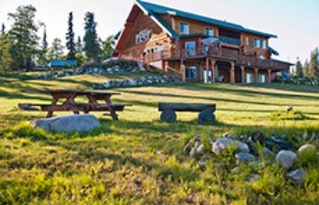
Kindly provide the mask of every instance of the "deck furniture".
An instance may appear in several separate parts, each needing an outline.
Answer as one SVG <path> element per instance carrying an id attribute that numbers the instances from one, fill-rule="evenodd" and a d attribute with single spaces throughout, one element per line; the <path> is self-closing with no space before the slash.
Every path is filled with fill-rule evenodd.
<path id="1" fill-rule="evenodd" d="M 71 111 L 75 114 L 80 114 L 80 112 L 88 113 L 92 111 L 109 111 L 109 115 L 115 120 L 119 120 L 116 111 L 123 111 L 126 106 L 132 106 L 129 104 L 113 104 L 111 100 L 111 96 L 115 95 L 119 95 L 121 93 L 103 92 L 90 91 L 70 90 L 45 90 L 39 92 L 41 93 L 48 94 L 52 96 L 51 104 L 34 104 L 36 103 L 19 104 L 19 108 L 28 108 L 24 110 L 35 110 L 34 107 L 40 107 L 42 111 L 48 111 L 47 118 L 52 117 L 53 112 L 60 111 Z M 79 103 L 74 100 L 79 96 L 84 96 L 88 99 L 88 103 Z M 59 100 L 63 100 L 61 104 L 58 103 Z"/>

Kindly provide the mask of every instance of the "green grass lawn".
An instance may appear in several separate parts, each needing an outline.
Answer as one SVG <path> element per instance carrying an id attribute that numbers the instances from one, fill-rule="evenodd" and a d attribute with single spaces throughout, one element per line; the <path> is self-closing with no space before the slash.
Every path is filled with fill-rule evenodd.
<path id="1" fill-rule="evenodd" d="M 45 89 L 72 89 L 91 90 L 90 84 L 101 83 L 116 76 L 87 75 L 47 80 L 26 80 L 23 76 L 7 75 L 0 78 L 0 204 L 292 204 L 319 204 L 319 162 L 307 168 L 305 185 L 295 185 L 284 179 L 284 171 L 275 164 L 257 166 L 241 165 L 234 171 L 237 166 L 230 156 L 223 158 L 212 154 L 210 140 L 228 132 L 239 135 L 260 131 L 268 138 L 272 136 L 282 136 L 297 148 L 310 140 L 302 136 L 319 133 L 319 87 L 273 84 L 243 85 L 180 83 L 144 87 L 111 89 L 122 94 L 112 97 L 114 102 L 134 104 L 125 108 L 125 112 L 119 113 L 120 121 L 114 121 L 98 112 L 94 113 L 100 120 L 102 126 L 88 133 L 47 133 L 40 129 L 34 130 L 27 124 L 28 120 L 46 117 L 46 112 L 22 111 L 17 108 L 17 103 L 50 103 L 51 98 L 37 91 Z M 185 102 L 216 103 L 217 109 L 215 113 L 217 121 L 214 125 L 201 125 L 197 123 L 197 113 L 177 113 L 177 123 L 163 123 L 159 121 L 160 113 L 157 108 L 157 102 Z M 207 169 L 203 169 L 194 158 L 189 158 L 183 150 L 184 142 L 200 134 L 204 142 L 205 152 L 209 157 L 205 161 Z M 252 183 L 247 183 L 245 178 L 257 172 L 262 178 Z M 286 106 L 293 106 L 296 115 L 286 115 Z M 55 113 L 55 116 L 71 114 L 67 113 Z"/>

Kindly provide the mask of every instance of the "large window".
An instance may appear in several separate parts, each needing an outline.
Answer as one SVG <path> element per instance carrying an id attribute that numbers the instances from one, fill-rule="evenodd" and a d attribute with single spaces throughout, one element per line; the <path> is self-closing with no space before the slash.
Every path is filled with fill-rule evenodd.
<path id="1" fill-rule="evenodd" d="M 196 66 L 189 66 L 191 67 L 186 67 L 185 70 L 185 79 L 188 80 L 195 80 L 196 78 Z"/>
<path id="2" fill-rule="evenodd" d="M 265 83 L 265 75 L 264 74 L 260 74 L 259 76 L 258 74 L 258 82 L 261 83 Z"/>
<path id="3" fill-rule="evenodd" d="M 261 40 L 261 47 L 265 49 L 266 49 L 266 40 Z"/>
<path id="4" fill-rule="evenodd" d="M 189 34 L 189 27 L 187 23 L 183 22 L 181 22 L 180 25 L 180 33 L 183 34 Z"/>
<path id="5" fill-rule="evenodd" d="M 206 28 L 205 30 L 205 34 L 208 36 L 214 36 L 214 33 L 212 28 Z"/>
<path id="6" fill-rule="evenodd" d="M 151 38 L 152 32 L 151 30 L 145 30 L 141 31 L 141 32 L 137 34 L 135 40 L 136 38 L 136 44 L 142 43 L 147 41 Z"/>
<path id="7" fill-rule="evenodd" d="M 254 38 L 254 47 L 260 47 L 260 39 L 256 38 Z"/>
<path id="8" fill-rule="evenodd" d="M 186 51 L 187 56 L 195 56 L 195 42 L 187 42 L 185 43 Z"/>
<path id="9" fill-rule="evenodd" d="M 253 83 L 254 81 L 254 75 L 251 73 L 247 73 L 246 76 L 246 83 Z"/>

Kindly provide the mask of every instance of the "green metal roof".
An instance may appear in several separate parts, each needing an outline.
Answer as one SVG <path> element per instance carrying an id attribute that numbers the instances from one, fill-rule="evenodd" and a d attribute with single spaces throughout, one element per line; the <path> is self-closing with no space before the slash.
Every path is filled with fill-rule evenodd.
<path id="1" fill-rule="evenodd" d="M 179 35 L 164 21 L 159 17 L 155 14 L 161 14 L 168 15 L 166 14 L 174 15 L 179 17 L 186 18 L 193 20 L 207 23 L 226 28 L 235 30 L 254 34 L 268 37 L 272 37 L 276 38 L 277 36 L 275 35 L 262 32 L 250 29 L 245 28 L 242 26 L 238 24 L 228 22 L 215 19 L 206 17 L 200 15 L 194 14 L 163 6 L 149 3 L 144 1 L 136 0 L 137 4 L 141 6 L 144 11 L 149 15 L 154 17 L 157 21 L 161 23 L 164 28 L 168 31 L 169 31 L 172 38 L 179 39 Z"/>

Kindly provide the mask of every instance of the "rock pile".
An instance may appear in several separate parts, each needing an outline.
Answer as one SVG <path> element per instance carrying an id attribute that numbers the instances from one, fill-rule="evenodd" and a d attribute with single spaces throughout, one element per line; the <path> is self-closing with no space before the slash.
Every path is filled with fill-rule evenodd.
<path id="1" fill-rule="evenodd" d="M 162 84 L 170 82 L 180 82 L 181 80 L 175 76 L 173 77 L 166 74 L 162 75 L 152 75 L 140 77 L 140 78 L 136 80 L 134 79 L 128 78 L 130 79 L 120 79 L 108 80 L 103 84 L 94 84 L 91 86 L 95 89 L 105 89 L 122 87 L 126 87 L 145 86 L 155 84 Z"/>
<path id="2" fill-rule="evenodd" d="M 239 137 L 235 135 L 228 133 L 225 134 L 219 138 L 211 141 L 211 150 L 214 156 L 224 156 L 225 153 L 231 153 L 237 165 L 242 163 L 255 164 L 256 166 L 260 163 L 271 164 L 276 164 L 282 168 L 285 172 L 285 178 L 291 180 L 297 184 L 303 184 L 305 181 L 305 177 L 304 168 L 299 168 L 316 161 L 318 158 L 316 151 L 316 147 L 312 144 L 305 144 L 298 149 L 294 147 L 286 141 L 274 136 L 267 140 L 262 133 L 257 131 L 253 133 L 249 136 L 243 135 Z M 201 155 L 203 155 L 202 157 L 207 158 L 207 154 L 204 153 L 204 146 L 199 135 L 185 143 L 184 150 L 190 157 Z M 257 174 L 253 174 L 247 181 L 257 180 L 260 176 Z M 198 162 L 201 166 L 205 166 L 202 159 Z M 316 134 L 317 139 L 312 139 L 317 141 L 319 139 Z"/>

